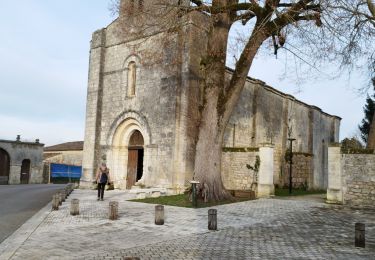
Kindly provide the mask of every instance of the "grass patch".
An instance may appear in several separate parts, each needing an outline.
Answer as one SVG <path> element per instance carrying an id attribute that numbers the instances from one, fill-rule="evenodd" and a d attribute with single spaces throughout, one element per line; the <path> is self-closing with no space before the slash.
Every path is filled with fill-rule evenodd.
<path id="1" fill-rule="evenodd" d="M 181 195 L 164 196 L 157 198 L 135 199 L 129 201 L 137 202 L 155 204 L 174 206 L 180 207 L 193 208 L 192 204 L 193 203 L 189 201 L 189 199 L 188 195 L 184 194 L 179 194 Z M 233 198 L 233 200 L 226 200 L 218 202 L 211 202 L 205 203 L 204 201 L 198 200 L 198 203 L 197 208 L 202 208 L 215 206 L 220 205 L 233 203 L 245 201 L 250 200 L 250 198 Z"/>
<path id="2" fill-rule="evenodd" d="M 275 196 L 299 196 L 315 194 L 324 194 L 327 192 L 324 190 L 310 190 L 294 189 L 292 190 L 292 194 L 289 194 L 289 189 L 287 188 L 276 188 L 275 191 Z"/>

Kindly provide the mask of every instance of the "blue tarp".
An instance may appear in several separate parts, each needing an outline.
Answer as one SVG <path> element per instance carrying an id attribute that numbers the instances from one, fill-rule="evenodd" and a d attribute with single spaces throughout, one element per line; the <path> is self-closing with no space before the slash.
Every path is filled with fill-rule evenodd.
<path id="1" fill-rule="evenodd" d="M 51 163 L 50 165 L 50 169 L 51 177 L 56 178 L 60 177 L 75 178 L 81 178 L 82 168 L 81 166 L 76 166 L 60 164 L 55 164 Z"/>

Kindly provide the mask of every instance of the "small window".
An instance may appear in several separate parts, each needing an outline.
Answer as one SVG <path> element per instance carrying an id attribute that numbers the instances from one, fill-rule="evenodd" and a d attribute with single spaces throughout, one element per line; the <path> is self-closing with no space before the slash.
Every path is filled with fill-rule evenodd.
<path id="1" fill-rule="evenodd" d="M 143 0 L 139 0 L 138 5 L 139 11 L 143 11 L 144 5 L 144 1 Z"/>
<path id="2" fill-rule="evenodd" d="M 130 62 L 128 66 L 128 96 L 135 96 L 136 86 L 136 63 L 134 62 Z"/>

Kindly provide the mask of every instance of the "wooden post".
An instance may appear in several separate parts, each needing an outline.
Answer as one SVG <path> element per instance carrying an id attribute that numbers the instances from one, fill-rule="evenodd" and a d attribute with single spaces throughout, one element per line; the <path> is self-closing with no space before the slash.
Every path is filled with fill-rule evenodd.
<path id="1" fill-rule="evenodd" d="M 208 230 L 217 230 L 217 210 L 215 209 L 209 209 L 208 212 Z"/>
<path id="2" fill-rule="evenodd" d="M 71 201 L 70 214 L 74 216 L 77 215 L 79 215 L 79 199 L 72 199 Z"/>
<path id="3" fill-rule="evenodd" d="M 158 225 L 163 225 L 164 223 L 164 206 L 162 205 L 156 205 L 155 208 L 155 224 Z"/>
<path id="4" fill-rule="evenodd" d="M 60 199 L 59 195 L 56 194 L 52 196 L 52 210 L 57 210 L 59 209 Z"/>
<path id="5" fill-rule="evenodd" d="M 365 224 L 363 223 L 355 223 L 355 247 L 360 247 L 365 248 Z"/>
<path id="6" fill-rule="evenodd" d="M 114 201 L 110 201 L 112 202 L 109 202 L 109 219 L 112 220 L 117 220 L 118 218 L 118 204 L 119 206 L 118 202 Z"/>

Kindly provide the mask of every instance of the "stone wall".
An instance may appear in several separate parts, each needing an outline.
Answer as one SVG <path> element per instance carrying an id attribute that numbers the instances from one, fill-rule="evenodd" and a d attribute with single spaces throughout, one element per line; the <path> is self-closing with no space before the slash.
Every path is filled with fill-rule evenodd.
<path id="1" fill-rule="evenodd" d="M 327 187 L 328 157 L 328 144 L 339 140 L 339 132 L 340 118 L 323 112 L 320 108 L 306 104 L 296 99 L 292 96 L 281 92 L 267 85 L 261 81 L 249 78 L 246 83 L 239 101 L 231 117 L 225 133 L 224 142 L 224 147 L 256 147 L 263 143 L 271 143 L 275 145 L 274 154 L 274 178 L 275 184 L 282 185 L 285 168 L 285 160 L 284 156 L 286 151 L 289 146 L 288 140 L 288 128 L 292 128 L 292 137 L 297 140 L 293 143 L 293 151 L 306 154 L 313 154 L 311 169 L 313 172 L 309 187 L 316 189 L 324 189 Z M 228 77 L 230 77 L 230 71 L 228 71 Z"/>
<path id="2" fill-rule="evenodd" d="M 344 154 L 340 152 L 340 147 L 329 147 L 329 188 L 327 192 L 327 201 L 333 203 L 340 203 L 351 206 L 360 208 L 364 207 L 375 208 L 375 154 Z"/>
<path id="3" fill-rule="evenodd" d="M 292 187 L 295 188 L 308 189 L 313 185 L 311 185 L 313 174 L 313 155 L 306 153 L 293 153 L 292 177 Z M 282 180 L 281 187 L 289 187 L 289 174 L 290 164 L 285 162 L 283 172 L 281 180 Z"/>
<path id="4" fill-rule="evenodd" d="M 44 162 L 47 163 L 67 164 L 68 165 L 82 166 L 82 163 L 83 151 L 59 151 L 57 152 L 44 152 Z"/>
<path id="5" fill-rule="evenodd" d="M 260 148 L 223 148 L 222 169 L 222 178 L 225 188 L 229 190 L 253 190 L 258 198 L 263 197 L 269 197 L 274 195 L 274 180 L 273 176 L 274 168 L 274 154 L 275 150 L 273 145 L 263 144 Z"/>
<path id="6" fill-rule="evenodd" d="M 8 184 L 20 184 L 20 178 L 22 162 L 25 160 L 30 160 L 30 171 L 29 184 L 38 184 L 43 183 L 43 150 L 44 144 L 41 144 L 38 142 L 33 143 L 31 142 L 11 141 L 5 140 L 0 140 L 0 149 L 3 149 L 9 155 L 10 159 L 10 164 Z"/>
<path id="7" fill-rule="evenodd" d="M 342 163 L 343 193 L 343 199 L 346 204 L 357 207 L 371 207 L 375 208 L 375 154 L 343 154 L 341 162 Z"/>
<path id="8" fill-rule="evenodd" d="M 253 169 L 248 169 L 246 165 L 248 164 L 254 168 L 258 156 L 259 159 L 259 148 L 223 148 L 222 161 L 222 180 L 225 188 L 229 190 L 256 190 L 257 178 L 257 174 Z"/>

